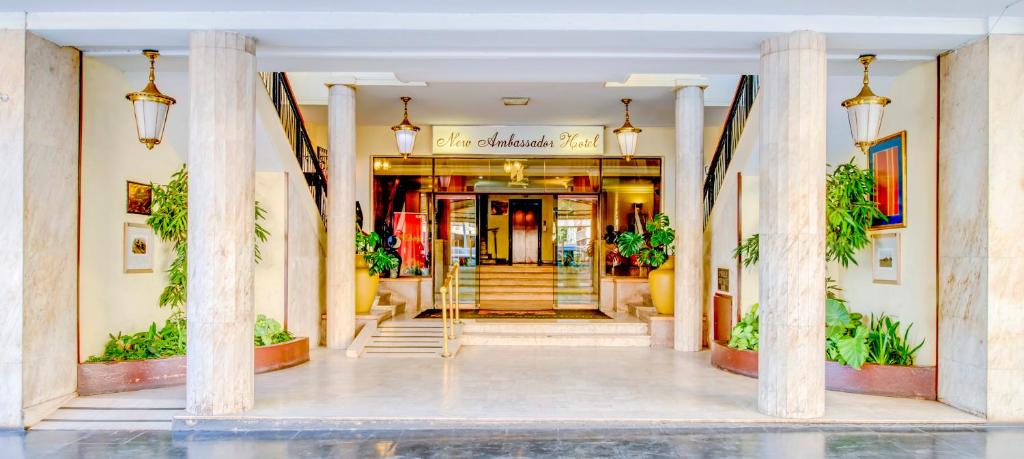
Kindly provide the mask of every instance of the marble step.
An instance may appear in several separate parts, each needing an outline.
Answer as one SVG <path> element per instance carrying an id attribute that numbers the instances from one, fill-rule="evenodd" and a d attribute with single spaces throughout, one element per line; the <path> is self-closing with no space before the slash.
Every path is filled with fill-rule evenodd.
<path id="1" fill-rule="evenodd" d="M 560 321 L 544 321 L 533 319 L 527 319 L 516 321 L 510 320 L 482 321 L 467 321 L 462 326 L 462 332 L 464 336 L 472 334 L 545 334 L 574 335 L 606 335 L 610 334 L 631 335 L 646 335 L 649 329 L 647 324 L 642 322 L 591 321 L 567 319 Z"/>
<path id="2" fill-rule="evenodd" d="M 487 333 L 483 334 L 466 333 L 461 336 L 461 344 L 467 346 L 560 346 L 583 347 L 651 347 L 651 338 L 647 335 L 613 334 L 560 334 L 556 333 L 548 334 Z"/>
<path id="3" fill-rule="evenodd" d="M 171 430 L 172 417 L 186 414 L 183 406 L 169 407 L 119 407 L 99 406 L 95 407 L 69 404 L 51 414 L 40 422 L 32 426 L 31 430 Z M 177 405 L 184 404 L 179 401 Z"/>

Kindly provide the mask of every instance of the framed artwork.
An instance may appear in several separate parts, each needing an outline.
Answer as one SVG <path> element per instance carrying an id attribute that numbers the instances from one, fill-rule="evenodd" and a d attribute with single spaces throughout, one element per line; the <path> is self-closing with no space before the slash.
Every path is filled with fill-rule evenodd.
<path id="1" fill-rule="evenodd" d="M 872 267 L 873 281 L 877 283 L 883 283 L 900 284 L 901 250 L 900 233 L 884 233 L 872 235 Z"/>
<path id="2" fill-rule="evenodd" d="M 124 243 L 123 245 L 124 273 L 149 273 L 153 272 L 154 261 L 153 256 L 154 231 L 150 227 L 144 224 L 132 223 L 125 223 L 124 230 Z"/>
<path id="3" fill-rule="evenodd" d="M 872 195 L 874 200 L 887 219 L 876 219 L 871 226 L 872 230 L 892 228 L 901 228 L 906 226 L 906 131 L 902 131 L 884 138 L 868 149 L 868 164 L 875 181 Z"/>
<path id="4" fill-rule="evenodd" d="M 131 181 L 127 181 L 127 213 L 145 215 L 151 215 L 152 193 L 151 185 Z"/>
<path id="5" fill-rule="evenodd" d="M 509 205 L 508 201 L 490 201 L 490 215 L 505 215 L 508 213 L 508 209 Z"/>

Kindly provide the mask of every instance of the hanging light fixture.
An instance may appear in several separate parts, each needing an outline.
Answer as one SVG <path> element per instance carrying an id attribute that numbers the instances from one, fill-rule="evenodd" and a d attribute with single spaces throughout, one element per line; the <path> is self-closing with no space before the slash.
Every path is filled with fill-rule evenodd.
<path id="1" fill-rule="evenodd" d="M 160 92 L 155 85 L 155 61 L 160 53 L 155 50 L 144 50 L 143 54 L 150 59 L 149 80 L 145 88 L 140 91 L 130 93 L 125 96 L 132 103 L 134 117 L 136 122 L 137 134 L 140 142 L 150 149 L 161 142 L 165 127 L 170 106 L 176 103 L 175 99 Z"/>
<path id="2" fill-rule="evenodd" d="M 613 131 L 617 138 L 620 150 L 626 161 L 630 161 L 634 155 L 639 135 L 643 131 L 630 124 L 629 105 L 632 99 L 626 98 L 620 100 L 625 106 L 625 120 L 623 125 Z"/>
<path id="3" fill-rule="evenodd" d="M 403 114 L 403 120 L 397 125 L 391 127 L 392 131 L 395 133 L 398 149 L 403 159 L 408 158 L 413 152 L 416 136 L 421 127 L 419 127 L 411 124 L 408 118 L 408 102 L 412 99 L 409 97 L 400 97 L 404 105 Z"/>
<path id="4" fill-rule="evenodd" d="M 842 106 L 847 109 L 850 128 L 855 145 L 866 154 L 869 147 L 877 141 L 885 107 L 890 103 L 890 99 L 874 94 L 869 86 L 869 77 L 868 68 L 876 56 L 872 54 L 861 55 L 858 59 L 864 68 L 863 75 L 863 87 L 858 95 L 842 102 Z"/>

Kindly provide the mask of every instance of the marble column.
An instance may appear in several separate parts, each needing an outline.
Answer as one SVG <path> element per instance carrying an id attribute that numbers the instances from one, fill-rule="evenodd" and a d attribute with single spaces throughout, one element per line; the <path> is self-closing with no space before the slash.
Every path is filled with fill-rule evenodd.
<path id="1" fill-rule="evenodd" d="M 765 40 L 761 47 L 760 132 L 759 146 L 760 156 L 760 333 L 758 406 L 762 413 L 785 418 L 814 418 L 824 415 L 824 329 L 825 229 L 824 224 L 826 156 L 826 46 L 824 34 L 808 31 L 798 31 Z"/>
<path id="2" fill-rule="evenodd" d="M 256 67 L 254 39 L 237 33 L 217 31 L 195 31 L 190 34 L 189 77 L 189 135 L 188 168 L 189 172 L 187 317 L 188 322 L 186 409 L 193 415 L 212 415 L 238 413 L 251 408 L 254 401 L 254 231 L 254 106 Z"/>
<path id="3" fill-rule="evenodd" d="M 674 346 L 675 350 L 696 352 L 702 350 L 703 318 L 702 285 L 703 281 L 703 200 L 702 195 L 703 171 L 704 85 L 692 85 L 679 87 L 676 92 L 675 131 L 675 186 L 676 194 L 674 202 L 675 227 L 677 236 L 676 242 L 674 300 L 675 315 L 674 320 Z"/>
<path id="4" fill-rule="evenodd" d="M 355 196 L 356 192 L 354 180 L 356 135 L 355 112 L 355 89 L 349 86 L 337 84 L 329 86 L 328 111 L 329 151 L 328 166 L 329 176 L 327 224 L 327 310 L 326 339 L 328 348 L 346 349 L 353 339 L 355 332 Z"/>

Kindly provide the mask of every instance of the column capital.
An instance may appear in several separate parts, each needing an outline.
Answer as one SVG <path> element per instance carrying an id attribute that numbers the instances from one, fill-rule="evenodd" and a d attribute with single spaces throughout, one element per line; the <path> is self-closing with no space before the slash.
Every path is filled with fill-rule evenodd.
<path id="1" fill-rule="evenodd" d="M 826 51 L 826 39 L 824 34 L 818 32 L 807 30 L 801 30 L 775 36 L 764 40 L 761 44 L 761 56 L 783 51 L 803 49 L 821 51 Z"/>
<path id="2" fill-rule="evenodd" d="M 190 47 L 215 48 L 222 48 L 242 51 L 249 54 L 255 54 L 255 47 L 256 43 L 255 39 L 246 35 L 236 32 L 212 30 L 199 30 L 190 32 L 189 36 L 190 42 Z"/>

